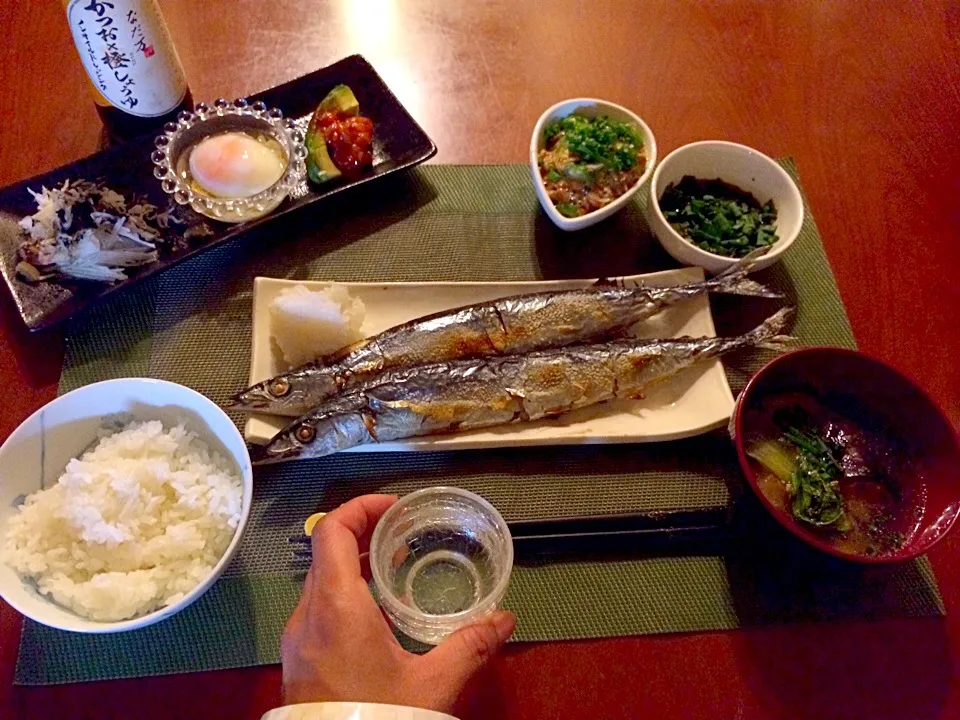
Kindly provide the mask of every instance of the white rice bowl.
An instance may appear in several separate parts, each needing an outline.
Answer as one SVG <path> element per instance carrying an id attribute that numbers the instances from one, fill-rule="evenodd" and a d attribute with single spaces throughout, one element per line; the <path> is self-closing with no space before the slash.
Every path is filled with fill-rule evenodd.
<path id="1" fill-rule="evenodd" d="M 171 617 L 202 597 L 219 580 L 238 552 L 250 517 L 253 493 L 253 474 L 248 448 L 233 420 L 213 401 L 192 389 L 167 381 L 145 378 L 120 378 L 89 384 L 55 398 L 28 417 L 0 445 L 0 595 L 9 606 L 34 621 L 53 628 L 80 633 L 115 633 L 141 628 Z M 164 446 L 189 447 L 170 465 L 177 474 L 175 482 L 187 492 L 181 493 L 171 483 L 161 488 L 155 471 L 138 494 L 130 493 L 124 504 L 100 504 L 98 479 L 83 489 L 64 487 L 49 494 L 78 507 L 52 507 L 38 492 L 57 489 L 64 474 L 81 487 L 81 476 L 100 477 L 82 466 L 103 435 L 116 433 L 134 421 L 140 425 L 157 421 L 165 428 L 141 452 L 165 453 Z M 95 582 L 91 570 L 109 545 L 82 538 L 82 532 L 114 537 L 109 562 L 131 562 L 134 546 L 145 561 L 142 567 L 104 567 Z M 230 538 L 225 548 L 190 548 L 191 538 L 221 544 L 218 528 L 226 521 Z M 139 613 L 126 620 L 92 620 L 92 613 L 128 614 Z M 53 568 L 41 585 L 41 570 L 31 575 L 30 562 Z M 234 481 L 239 476 L 240 510 L 233 509 Z M 111 480 L 109 497 L 114 499 L 126 483 Z M 79 556 L 72 566 L 57 559 L 62 546 L 69 557 Z M 230 491 L 220 492 L 224 484 L 211 476 L 231 476 Z M 193 502 L 205 496 L 221 509 L 211 513 L 207 504 Z M 185 428 L 183 439 L 158 438 L 162 434 L 178 436 L 177 426 Z M 26 498 L 36 495 L 36 510 L 26 510 Z M 148 507 L 156 523 L 143 520 L 141 511 Z M 117 532 L 142 539 L 117 541 Z M 84 518 L 76 528 L 67 526 L 78 516 Z M 208 476 L 202 483 L 192 473 Z M 186 433 L 197 434 L 188 442 Z"/>
<path id="2" fill-rule="evenodd" d="M 70 460 L 54 486 L 30 495 L 7 525 L 2 559 L 19 574 L 34 581 L 38 590 L 84 618 L 109 622 L 129 619 L 176 603 L 208 577 L 229 546 L 241 520 L 243 505 L 243 482 L 233 463 L 208 447 L 206 443 L 180 425 L 167 428 L 158 420 L 131 423 L 118 432 L 105 434 L 82 457 Z"/>

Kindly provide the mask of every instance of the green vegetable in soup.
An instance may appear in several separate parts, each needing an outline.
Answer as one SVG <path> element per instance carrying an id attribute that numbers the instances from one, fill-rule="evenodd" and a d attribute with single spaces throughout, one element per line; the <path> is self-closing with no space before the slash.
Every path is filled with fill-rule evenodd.
<path id="1" fill-rule="evenodd" d="M 843 532 L 851 527 L 845 513 L 844 502 L 837 488 L 842 472 L 831 450 L 816 433 L 792 427 L 785 432 L 781 441 L 766 440 L 752 444 L 747 453 L 788 485 L 791 498 L 791 507 L 794 517 L 804 522 L 817 526 L 834 525 Z"/>
<path id="2" fill-rule="evenodd" d="M 796 452 L 791 450 L 782 442 L 775 440 L 763 440 L 755 443 L 747 448 L 747 454 L 755 459 L 786 484 L 791 484 L 793 475 L 796 470 Z"/>
<path id="3" fill-rule="evenodd" d="M 679 183 L 668 185 L 659 202 L 665 218 L 677 232 L 703 250 L 726 257 L 741 258 L 757 248 L 771 246 L 779 239 L 776 230 L 777 211 L 771 200 L 762 205 L 751 195 L 730 184 L 718 179 L 702 180 L 685 175 Z"/>
<path id="4" fill-rule="evenodd" d="M 837 489 L 837 481 L 842 473 L 831 451 L 819 436 L 812 432 L 791 428 L 784 433 L 784 438 L 796 446 L 798 451 L 796 472 L 792 475 L 792 508 L 794 517 L 814 525 L 830 525 L 836 523 L 844 517 L 844 507 L 843 500 Z"/>
<path id="5" fill-rule="evenodd" d="M 570 218 L 577 217 L 581 214 L 579 209 L 576 205 L 568 203 L 561 203 L 555 206 L 557 210 L 560 214 Z"/>

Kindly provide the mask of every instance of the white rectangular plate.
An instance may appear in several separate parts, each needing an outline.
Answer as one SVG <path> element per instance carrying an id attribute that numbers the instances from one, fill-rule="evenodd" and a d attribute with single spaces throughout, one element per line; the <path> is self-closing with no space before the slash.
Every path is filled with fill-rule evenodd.
<path id="1" fill-rule="evenodd" d="M 664 441 L 692 436 L 723 426 L 732 414 L 734 400 L 720 361 L 715 360 L 689 370 L 651 390 L 642 401 L 617 401 L 575 411 L 559 418 L 518 425 L 361 446 L 352 451 L 433 451 L 523 446 Z M 269 304 L 282 289 L 300 284 L 312 290 L 339 284 L 363 301 L 367 312 L 361 329 L 366 337 L 427 314 L 513 295 L 590 286 L 594 280 L 506 282 L 368 283 L 330 283 L 319 281 L 297 281 L 259 277 L 254 282 L 250 385 L 287 370 L 270 332 Z M 706 295 L 675 305 L 634 328 L 633 334 L 642 338 L 691 336 L 712 336 L 716 334 Z M 626 285 L 668 286 L 703 280 L 703 272 L 697 267 L 624 277 Z M 267 415 L 251 415 L 246 424 L 245 437 L 253 444 L 263 444 L 293 419 Z"/>

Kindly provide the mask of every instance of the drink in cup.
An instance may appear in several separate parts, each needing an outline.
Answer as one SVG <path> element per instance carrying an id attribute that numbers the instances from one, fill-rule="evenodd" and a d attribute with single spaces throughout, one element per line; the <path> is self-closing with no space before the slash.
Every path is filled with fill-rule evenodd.
<path id="1" fill-rule="evenodd" d="M 437 487 L 417 491 L 402 498 L 384 514 L 373 533 L 370 551 L 371 570 L 382 607 L 396 627 L 410 637 L 428 644 L 437 644 L 447 635 L 497 609 L 506 592 L 513 563 L 512 539 L 506 523 L 496 509 L 480 496 L 457 488 Z"/>

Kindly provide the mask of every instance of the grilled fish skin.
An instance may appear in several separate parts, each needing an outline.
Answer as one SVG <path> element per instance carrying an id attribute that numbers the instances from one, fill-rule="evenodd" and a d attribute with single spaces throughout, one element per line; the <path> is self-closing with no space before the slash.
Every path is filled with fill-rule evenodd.
<path id="1" fill-rule="evenodd" d="M 708 280 L 680 286 L 627 288 L 598 284 L 582 290 L 556 291 L 510 297 L 433 314 L 389 329 L 373 337 L 347 347 L 337 353 L 266 380 L 236 394 L 225 406 L 231 409 L 298 417 L 342 391 L 356 387 L 382 372 L 397 368 L 475 358 L 518 355 L 538 350 L 612 339 L 622 335 L 634 324 L 651 317 L 676 302 L 710 292 L 778 298 L 783 296 L 745 277 L 750 263 L 743 263 L 728 273 Z"/>
<path id="2" fill-rule="evenodd" d="M 755 347 L 781 348 L 791 338 L 781 335 L 794 310 L 785 307 L 752 331 L 737 337 L 668 339 L 644 341 L 620 341 L 539 351 L 524 355 L 457 361 L 391 371 L 362 386 L 328 400 L 278 433 L 263 449 L 253 449 L 254 463 L 261 464 L 325 456 L 358 445 L 543 419 L 617 398 L 639 398 L 645 390 L 690 366 L 740 348 Z"/>

